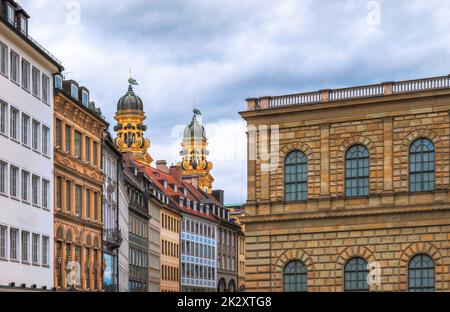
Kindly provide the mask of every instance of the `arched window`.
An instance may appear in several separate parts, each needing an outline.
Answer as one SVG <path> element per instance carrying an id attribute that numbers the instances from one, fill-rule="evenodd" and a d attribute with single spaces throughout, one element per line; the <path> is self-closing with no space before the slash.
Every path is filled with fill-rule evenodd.
<path id="1" fill-rule="evenodd" d="M 307 292 L 307 269 L 303 262 L 299 261 L 291 261 L 285 266 L 283 274 L 284 288 L 284 292 Z"/>
<path id="2" fill-rule="evenodd" d="M 228 291 L 231 292 L 236 292 L 236 287 L 235 282 L 233 279 L 229 281 Z"/>
<path id="3" fill-rule="evenodd" d="M 284 185 L 285 189 L 285 201 L 300 201 L 307 200 L 307 177 L 308 173 L 307 168 L 307 160 L 306 155 L 299 151 L 294 151 L 287 156 L 285 160 L 285 169 L 284 167 L 285 175 Z"/>
<path id="4" fill-rule="evenodd" d="M 421 254 L 417 255 L 410 260 L 408 270 L 408 280 L 409 278 L 408 286 L 410 292 L 434 292 L 435 288 L 435 267 L 433 259 L 429 255 Z"/>
<path id="5" fill-rule="evenodd" d="M 368 149 L 361 145 L 353 145 L 347 152 L 345 158 L 346 161 L 345 166 L 345 194 L 347 197 L 364 196 L 369 196 L 369 154 Z"/>
<path id="6" fill-rule="evenodd" d="M 435 151 L 433 143 L 428 139 L 418 139 L 411 144 L 409 152 L 409 188 L 410 192 L 420 192 L 433 191 L 435 188 Z"/>
<path id="7" fill-rule="evenodd" d="M 346 263 L 345 268 L 344 277 L 345 291 L 369 291 L 368 277 L 369 273 L 368 265 L 367 261 L 362 258 L 356 257 L 351 259 Z"/>
<path id="8" fill-rule="evenodd" d="M 226 286 L 226 282 L 223 278 L 219 280 L 218 287 L 218 292 L 222 292 L 222 293 L 227 291 Z"/>

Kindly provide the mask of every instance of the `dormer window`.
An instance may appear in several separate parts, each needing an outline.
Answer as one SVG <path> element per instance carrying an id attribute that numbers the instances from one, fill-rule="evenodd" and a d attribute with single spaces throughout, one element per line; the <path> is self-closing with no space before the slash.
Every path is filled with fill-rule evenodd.
<path id="1" fill-rule="evenodd" d="M 72 84 L 71 87 L 71 96 L 76 99 L 78 100 L 78 87 L 74 84 Z"/>
<path id="2" fill-rule="evenodd" d="M 13 7 L 10 3 L 6 3 L 6 7 L 7 19 L 10 24 L 15 25 L 15 12 Z"/>
<path id="3" fill-rule="evenodd" d="M 183 199 L 181 196 L 179 200 L 179 204 L 182 208 L 183 204 Z"/>
<path id="4" fill-rule="evenodd" d="M 89 93 L 87 91 L 83 90 L 82 93 L 82 104 L 87 107 L 88 107 L 89 101 Z"/>
<path id="5" fill-rule="evenodd" d="M 26 17 L 22 15 L 20 15 L 19 18 L 19 27 L 21 32 L 25 35 L 29 34 L 28 33 L 28 22 Z"/>
<path id="6" fill-rule="evenodd" d="M 63 84 L 63 80 L 61 76 L 59 75 L 55 75 L 54 80 L 55 88 L 58 89 L 62 89 Z"/>

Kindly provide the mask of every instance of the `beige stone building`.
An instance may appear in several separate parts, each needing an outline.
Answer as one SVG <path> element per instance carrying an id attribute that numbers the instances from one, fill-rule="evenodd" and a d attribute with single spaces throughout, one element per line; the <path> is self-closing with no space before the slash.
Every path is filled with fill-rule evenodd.
<path id="1" fill-rule="evenodd" d="M 102 254 L 102 206 L 101 202 L 104 177 L 101 165 L 101 150 L 103 134 L 108 125 L 101 115 L 100 110 L 95 108 L 94 103 L 89 101 L 89 91 L 74 81 L 62 81 L 62 77 L 56 76 L 55 94 L 54 169 L 54 192 L 55 196 L 54 219 L 54 259 L 55 267 L 54 274 L 55 288 L 60 289 L 74 288 L 80 290 L 102 290 L 102 271 L 103 267 Z"/>
<path id="2" fill-rule="evenodd" d="M 447 291 L 450 287 L 450 199 L 449 195 L 450 155 L 450 76 L 409 81 L 393 82 L 367 86 L 313 92 L 293 95 L 248 99 L 248 109 L 240 114 L 249 124 L 248 198 L 245 217 L 240 218 L 246 228 L 246 289 L 252 291 Z"/>

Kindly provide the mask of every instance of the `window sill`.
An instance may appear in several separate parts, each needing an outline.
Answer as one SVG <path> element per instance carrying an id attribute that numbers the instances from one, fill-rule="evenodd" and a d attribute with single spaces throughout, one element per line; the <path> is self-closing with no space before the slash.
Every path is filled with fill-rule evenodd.
<path id="1" fill-rule="evenodd" d="M 5 133 L 0 133 L 0 136 L 2 136 L 6 138 L 7 139 L 10 137 Z"/>
<path id="2" fill-rule="evenodd" d="M 26 92 L 30 94 L 31 94 L 31 91 L 25 87 L 22 86 L 22 89 Z"/>
<path id="3" fill-rule="evenodd" d="M 32 148 L 33 152 L 39 155 L 42 155 L 41 152 L 40 152 L 36 149 L 33 148 L 33 150 Z"/>
<path id="4" fill-rule="evenodd" d="M 30 150 L 31 150 L 31 147 L 29 145 L 22 143 L 21 145 L 26 148 Z"/>
<path id="5" fill-rule="evenodd" d="M 0 261 L 7 262 L 9 262 L 7 258 L 0 258 Z"/>
<path id="6" fill-rule="evenodd" d="M 31 203 L 23 200 L 21 202 L 26 205 L 32 206 L 31 205 Z"/>
<path id="7" fill-rule="evenodd" d="M 7 79 L 9 80 L 9 78 L 7 74 L 8 73 L 4 73 L 0 72 L 0 76 L 2 76 Z"/>
<path id="8" fill-rule="evenodd" d="M 9 262 L 16 263 L 20 264 L 20 261 L 15 259 L 10 259 Z"/>
<path id="9" fill-rule="evenodd" d="M 21 202 L 19 201 L 21 200 L 16 197 L 11 196 L 10 199 L 14 200 L 18 202 Z"/>
<path id="10" fill-rule="evenodd" d="M 18 81 L 16 81 L 11 78 L 10 77 L 10 81 L 18 87 L 21 88 L 21 87 Z"/>
<path id="11" fill-rule="evenodd" d="M 31 265 L 29 262 L 25 261 L 21 261 L 21 264 L 27 265 Z"/>
<path id="12" fill-rule="evenodd" d="M 41 210 L 41 207 L 40 206 L 36 204 L 32 204 L 32 206 L 40 210 Z"/>
<path id="13" fill-rule="evenodd" d="M 11 137 L 10 140 L 18 144 L 21 144 L 20 141 L 19 141 L 16 139 Z"/>
<path id="14" fill-rule="evenodd" d="M 32 266 L 37 267 L 41 267 L 41 265 L 37 263 L 33 263 Z"/>
<path id="15" fill-rule="evenodd" d="M 41 100 L 41 99 L 40 95 L 35 95 L 37 94 L 32 93 L 33 97 L 39 100 L 40 102 Z"/>
<path id="16" fill-rule="evenodd" d="M 0 196 L 7 198 L 9 198 L 9 196 L 5 193 L 0 193 Z"/>

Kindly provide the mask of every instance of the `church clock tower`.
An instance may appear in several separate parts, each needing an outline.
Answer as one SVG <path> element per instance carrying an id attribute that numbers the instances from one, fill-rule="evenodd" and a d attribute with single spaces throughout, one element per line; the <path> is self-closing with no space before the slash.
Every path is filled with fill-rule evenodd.
<path id="1" fill-rule="evenodd" d="M 204 128 L 198 120 L 197 116 L 201 115 L 200 110 L 194 109 L 194 115 L 190 124 L 185 129 L 182 144 L 182 150 L 180 153 L 182 160 L 181 164 L 183 171 L 183 179 L 197 186 L 204 191 L 208 193 L 212 193 L 212 186 L 214 179 L 210 173 L 214 165 L 206 159 L 210 152 L 206 148 L 208 143 L 207 142 L 206 133 Z"/>
<path id="2" fill-rule="evenodd" d="M 135 80 L 130 78 L 128 91 L 118 102 L 116 115 L 114 117 L 118 124 L 114 127 L 114 131 L 117 132 L 117 137 L 115 143 L 119 150 L 123 153 L 127 153 L 131 154 L 134 160 L 150 166 L 150 164 L 154 161 L 147 151 L 150 146 L 150 140 L 144 137 L 144 134 L 148 127 L 144 123 L 146 117 L 143 108 L 143 101 L 133 92 L 133 85 L 138 85 Z"/>

